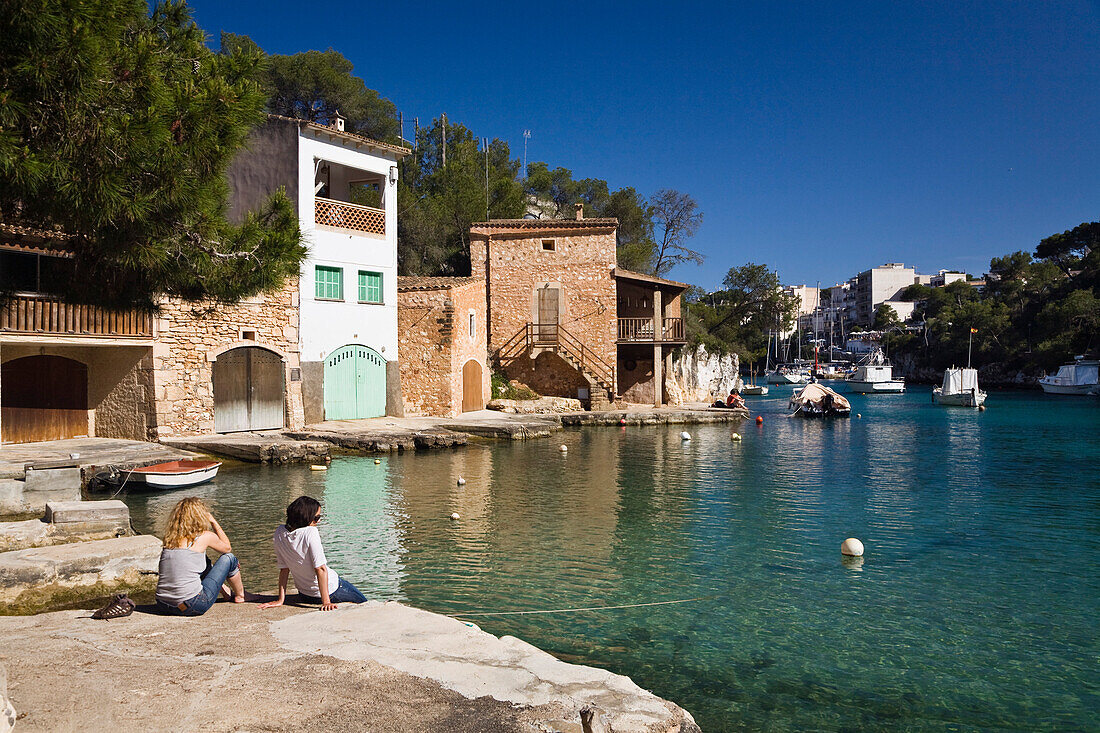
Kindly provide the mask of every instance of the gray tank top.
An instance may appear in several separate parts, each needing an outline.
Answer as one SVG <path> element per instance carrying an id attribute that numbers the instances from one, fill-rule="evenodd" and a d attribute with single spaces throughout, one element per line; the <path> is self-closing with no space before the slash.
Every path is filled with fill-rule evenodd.
<path id="1" fill-rule="evenodd" d="M 207 558 L 205 554 L 187 548 L 173 549 L 164 548 L 161 553 L 159 563 L 159 577 L 155 595 L 156 599 L 174 605 L 189 600 L 199 594 L 202 590 L 201 573 L 205 571 L 207 566 Z"/>

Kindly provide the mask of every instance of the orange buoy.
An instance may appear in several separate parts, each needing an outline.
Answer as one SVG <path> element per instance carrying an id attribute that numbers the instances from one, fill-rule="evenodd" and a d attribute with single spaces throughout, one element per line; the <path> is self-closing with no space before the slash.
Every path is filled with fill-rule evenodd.
<path id="1" fill-rule="evenodd" d="M 756 418 L 756 424 L 760 425 L 761 424 L 763 423 L 763 417 L 758 415 Z"/>

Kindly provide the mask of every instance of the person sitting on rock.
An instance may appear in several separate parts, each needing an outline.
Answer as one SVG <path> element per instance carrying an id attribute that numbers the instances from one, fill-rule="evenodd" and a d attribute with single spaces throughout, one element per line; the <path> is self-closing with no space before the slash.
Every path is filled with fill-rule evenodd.
<path id="1" fill-rule="evenodd" d="M 196 616 L 204 614 L 217 600 L 220 591 L 237 604 L 247 600 L 237 558 L 233 555 L 230 540 L 203 501 L 195 496 L 180 500 L 173 509 L 168 522 L 159 563 L 159 577 L 155 593 L 157 604 L 160 609 L 173 615 Z M 212 565 L 206 555 L 207 548 L 222 554 Z M 228 583 L 231 593 L 223 585 Z"/>
<path id="2" fill-rule="evenodd" d="M 287 520 L 285 524 L 275 530 L 274 544 L 279 570 L 279 595 L 277 600 L 261 604 L 260 608 L 268 608 L 282 605 L 285 600 L 288 576 L 293 574 L 295 585 L 301 595 L 321 603 L 321 611 L 335 610 L 337 603 L 347 602 L 362 603 L 368 599 L 352 584 L 327 567 L 327 561 L 321 542 L 317 525 L 321 518 L 321 504 L 309 496 L 301 496 L 292 502 L 286 509 Z"/>
<path id="3" fill-rule="evenodd" d="M 745 401 L 740 395 L 737 389 L 732 389 L 727 399 L 726 406 L 730 408 L 745 408 Z"/>

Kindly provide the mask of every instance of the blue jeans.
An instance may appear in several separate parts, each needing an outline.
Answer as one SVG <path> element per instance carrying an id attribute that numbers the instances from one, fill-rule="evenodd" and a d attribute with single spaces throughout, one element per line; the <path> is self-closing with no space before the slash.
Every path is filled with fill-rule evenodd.
<path id="1" fill-rule="evenodd" d="M 223 555 L 202 574 L 202 591 L 197 595 L 181 604 L 184 608 L 157 600 L 158 607 L 170 614 L 188 616 L 199 616 L 205 613 L 218 599 L 222 586 L 228 578 L 239 573 L 239 562 L 231 552 Z"/>
<path id="2" fill-rule="evenodd" d="M 335 603 L 342 603 L 346 602 L 359 603 L 365 603 L 367 599 L 355 586 L 342 577 L 339 580 L 338 588 L 330 594 L 330 602 Z M 322 599 L 302 594 L 306 599 L 319 602 Z"/>

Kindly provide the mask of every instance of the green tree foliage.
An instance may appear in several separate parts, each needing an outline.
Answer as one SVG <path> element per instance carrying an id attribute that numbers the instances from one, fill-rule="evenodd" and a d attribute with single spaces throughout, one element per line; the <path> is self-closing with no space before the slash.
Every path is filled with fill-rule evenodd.
<path id="1" fill-rule="evenodd" d="M 785 330 L 793 327 L 799 303 L 795 297 L 784 293 L 777 274 L 761 264 L 749 263 L 729 270 L 723 282 L 723 289 L 708 294 L 694 287 L 686 293 L 685 323 L 689 341 L 693 344 L 701 344 L 713 353 L 738 353 L 742 360 L 750 362 L 762 357 L 767 350 L 768 332 L 775 329 Z"/>
<path id="2" fill-rule="evenodd" d="M 325 51 L 310 50 L 290 55 L 270 55 L 263 60 L 261 80 L 268 97 L 267 110 L 272 113 L 327 125 L 332 123 L 337 113 L 345 119 L 346 129 L 380 141 L 400 143 L 400 131 L 394 104 L 366 86 L 364 80 L 352 74 L 353 64 L 340 53 L 330 48 Z M 223 32 L 221 36 L 221 50 L 223 54 L 260 52 L 259 47 L 247 36 Z"/>
<path id="3" fill-rule="evenodd" d="M 495 138 L 488 144 L 488 197 L 486 197 L 486 150 L 465 126 L 448 122 L 446 126 L 446 165 L 443 160 L 443 120 L 437 118 L 431 127 L 420 129 L 415 152 L 402 160 L 398 191 L 398 217 L 399 265 L 402 274 L 427 275 L 441 274 L 464 275 L 469 273 L 469 230 L 471 223 L 491 218 L 518 218 L 524 213 L 524 196 L 522 186 L 517 178 L 520 164 L 511 158 L 508 144 Z"/>
<path id="4" fill-rule="evenodd" d="M 79 275 L 66 288 L 72 298 L 111 305 L 153 307 L 159 294 L 232 300 L 278 286 L 298 269 L 305 252 L 291 202 L 282 194 L 275 195 L 261 211 L 235 226 L 227 222 L 225 170 L 253 126 L 262 120 L 265 96 L 256 78 L 263 58 L 253 50 L 242 48 L 226 54 L 212 53 L 183 3 L 170 2 L 150 11 L 142 0 L 9 0 L 0 14 L 0 218 L 67 232 Z"/>
<path id="5" fill-rule="evenodd" d="M 872 327 L 875 330 L 886 330 L 890 328 L 901 326 L 901 321 L 897 313 L 893 307 L 883 302 L 878 308 L 874 316 Z"/>
<path id="6" fill-rule="evenodd" d="M 654 237 L 653 211 L 646 200 L 633 188 L 627 187 L 611 192 L 606 181 L 593 178 L 574 180 L 570 170 L 560 167 L 551 170 L 544 162 L 536 162 L 528 165 L 524 188 L 531 206 L 544 218 L 568 218 L 573 216 L 573 204 L 583 202 L 585 217 L 605 217 L 618 219 L 617 246 L 617 264 L 625 269 L 650 274 L 655 274 L 656 244 Z"/>

